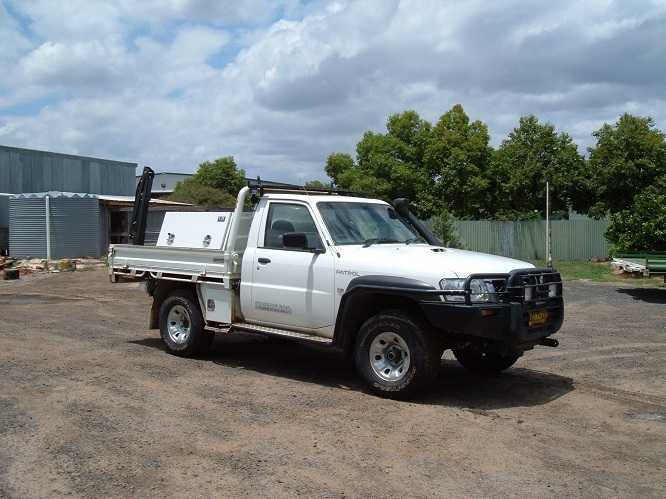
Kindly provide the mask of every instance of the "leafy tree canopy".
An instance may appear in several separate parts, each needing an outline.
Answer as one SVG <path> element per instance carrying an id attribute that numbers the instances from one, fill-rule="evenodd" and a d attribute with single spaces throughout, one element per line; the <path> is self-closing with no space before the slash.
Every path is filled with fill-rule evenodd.
<path id="1" fill-rule="evenodd" d="M 443 203 L 448 210 L 458 217 L 481 217 L 489 215 L 492 210 L 488 192 L 490 184 L 489 171 L 492 149 L 489 144 L 488 127 L 480 121 L 471 121 L 461 105 L 457 104 L 441 117 L 428 138 L 424 153 L 424 163 L 432 184 L 433 197 Z"/>
<path id="2" fill-rule="evenodd" d="M 539 122 L 535 115 L 521 117 L 518 125 L 502 143 L 494 155 L 492 171 L 489 177 L 491 194 L 487 198 L 495 207 L 494 217 L 512 219 L 523 218 L 536 212 L 540 217 L 545 216 L 545 188 L 547 179 L 550 185 L 550 200 L 552 212 L 566 215 L 572 206 L 580 204 L 586 184 L 585 163 L 571 137 L 565 133 L 557 133 L 551 124 Z"/>
<path id="3" fill-rule="evenodd" d="M 245 171 L 237 168 L 234 158 L 230 156 L 211 161 L 207 161 L 200 164 L 196 173 L 190 178 L 177 184 L 172 195 L 168 199 L 175 201 L 190 203 L 208 208 L 227 208 L 235 206 L 235 202 L 238 192 L 245 184 Z"/>
<path id="4" fill-rule="evenodd" d="M 169 200 L 181 202 L 189 203 L 211 209 L 214 208 L 230 208 L 235 207 L 236 197 L 219 189 L 198 183 L 190 179 L 178 183 L 173 193 L 168 198 Z"/>
<path id="5" fill-rule="evenodd" d="M 356 162 L 350 155 L 340 153 L 332 154 L 327 158 L 326 172 L 340 188 L 356 191 L 384 199 L 391 200 L 400 197 L 407 197 L 413 201 L 417 212 L 422 216 L 430 216 L 433 212 L 432 201 L 428 191 L 429 178 L 423 166 L 423 154 L 431 132 L 431 125 L 426 121 L 421 119 L 415 111 L 391 115 L 387 120 L 387 133 L 366 132 L 358 144 Z"/>
<path id="6" fill-rule="evenodd" d="M 385 133 L 366 132 L 356 147 L 356 160 L 347 154 L 336 153 L 329 156 L 326 167 L 327 174 L 342 188 L 359 191 L 388 200 L 405 196 L 411 200 L 417 214 L 423 217 L 430 217 L 446 208 L 458 216 L 471 216 L 479 213 L 479 196 L 486 194 L 487 181 L 483 177 L 489 162 L 491 150 L 486 126 L 477 120 L 471 124 L 461 105 L 456 105 L 442 117 L 434 128 L 413 110 L 389 116 Z"/>
<path id="7" fill-rule="evenodd" d="M 614 125 L 605 124 L 593 134 L 596 139 L 596 145 L 589 150 L 589 173 L 594 192 L 596 203 L 592 209 L 593 214 L 602 214 L 609 211 L 616 212 L 627 209 L 632 203 L 635 195 L 653 184 L 657 178 L 666 174 L 666 145 L 663 132 L 655 128 L 652 118 L 623 114 Z"/>
<path id="8" fill-rule="evenodd" d="M 235 197 L 240 189 L 246 185 L 245 175 L 245 171 L 238 168 L 233 157 L 227 156 L 212 161 L 206 161 L 200 164 L 197 171 L 192 178 L 193 181 L 202 185 L 212 187 L 233 195 Z"/>

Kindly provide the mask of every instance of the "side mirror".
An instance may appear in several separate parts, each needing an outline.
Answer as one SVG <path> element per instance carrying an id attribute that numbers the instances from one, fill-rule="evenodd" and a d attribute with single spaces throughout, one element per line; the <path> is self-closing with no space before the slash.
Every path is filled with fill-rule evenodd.
<path id="1" fill-rule="evenodd" d="M 404 218 L 409 218 L 410 211 L 409 206 L 409 200 L 405 198 L 398 198 L 393 200 L 392 204 L 398 214 Z"/>
<path id="2" fill-rule="evenodd" d="M 307 237 L 305 233 L 299 232 L 290 232 L 288 233 L 284 233 L 282 237 L 282 241 L 285 248 L 296 249 L 308 251 L 311 251 L 315 253 L 323 253 L 323 249 L 319 248 L 310 248 Z"/>

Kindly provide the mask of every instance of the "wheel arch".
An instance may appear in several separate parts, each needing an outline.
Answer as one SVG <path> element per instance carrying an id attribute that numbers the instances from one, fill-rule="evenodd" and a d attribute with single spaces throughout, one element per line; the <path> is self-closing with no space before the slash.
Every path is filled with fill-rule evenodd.
<path id="1" fill-rule="evenodd" d="M 421 318 L 427 323 L 428 322 L 419 304 L 424 292 L 435 288 L 426 283 L 414 279 L 385 276 L 362 276 L 352 280 L 341 300 L 336 320 L 334 335 L 334 345 L 349 355 L 353 349 L 354 341 L 363 323 L 383 310 L 401 310 Z"/>
<path id="2" fill-rule="evenodd" d="M 157 280 L 152 287 L 153 302 L 151 306 L 149 321 L 149 329 L 159 329 L 159 316 L 160 308 L 165 299 L 173 294 L 176 290 L 185 290 L 192 293 L 196 303 L 197 303 L 201 309 L 201 301 L 195 284 L 166 280 Z"/>

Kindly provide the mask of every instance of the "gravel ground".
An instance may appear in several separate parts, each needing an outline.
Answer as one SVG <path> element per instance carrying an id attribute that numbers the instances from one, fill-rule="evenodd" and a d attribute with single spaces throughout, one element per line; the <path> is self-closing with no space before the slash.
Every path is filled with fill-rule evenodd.
<path id="1" fill-rule="evenodd" d="M 102 271 L 35 276 L 15 282 L 0 282 L 0 497 L 160 497 L 263 496 L 348 497 L 563 497 L 666 497 L 666 290 L 571 281 L 565 287 L 567 311 L 558 349 L 539 348 L 527 354 L 506 374 L 490 379 L 469 375 L 445 354 L 438 387 L 415 402 L 387 401 L 363 392 L 353 370 L 329 353 L 304 346 L 241 334 L 217 338 L 210 354 L 201 359 L 183 359 L 164 353 L 157 331 L 146 329 L 149 299 L 136 284 L 110 284 Z"/>

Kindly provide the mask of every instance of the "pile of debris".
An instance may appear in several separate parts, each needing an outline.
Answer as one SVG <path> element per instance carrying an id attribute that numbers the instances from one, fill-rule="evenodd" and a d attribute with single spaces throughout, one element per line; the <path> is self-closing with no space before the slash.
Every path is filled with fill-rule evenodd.
<path id="1" fill-rule="evenodd" d="M 106 264 L 104 260 L 90 258 L 72 259 L 48 260 L 35 258 L 31 259 L 19 259 L 0 256 L 0 280 L 5 280 L 18 279 L 20 275 L 30 274 L 37 272 L 51 272 L 55 273 L 60 272 L 82 270 L 92 270 L 100 268 L 104 268 Z"/>
<path id="2" fill-rule="evenodd" d="M 13 267 L 15 260 L 4 256 L 0 256 L 0 280 L 13 280 L 19 278 L 19 270 Z"/>

